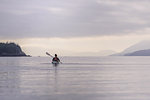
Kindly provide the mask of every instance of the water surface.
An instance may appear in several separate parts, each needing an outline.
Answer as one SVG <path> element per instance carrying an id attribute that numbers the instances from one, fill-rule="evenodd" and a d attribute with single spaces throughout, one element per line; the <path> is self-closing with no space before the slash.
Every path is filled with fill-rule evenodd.
<path id="1" fill-rule="evenodd" d="M 56 67 L 50 63 L 51 59 L 47 57 L 4 57 L 0 59 L 0 100 L 150 100 L 150 57 L 62 57 L 61 59 L 63 63 Z"/>

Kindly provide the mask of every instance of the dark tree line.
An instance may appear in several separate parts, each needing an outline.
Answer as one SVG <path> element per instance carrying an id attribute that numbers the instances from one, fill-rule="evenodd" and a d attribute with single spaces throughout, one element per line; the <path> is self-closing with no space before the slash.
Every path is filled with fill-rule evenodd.
<path id="1" fill-rule="evenodd" d="M 26 56 L 26 54 L 22 51 L 20 46 L 14 43 L 0 43 L 0 56 Z"/>

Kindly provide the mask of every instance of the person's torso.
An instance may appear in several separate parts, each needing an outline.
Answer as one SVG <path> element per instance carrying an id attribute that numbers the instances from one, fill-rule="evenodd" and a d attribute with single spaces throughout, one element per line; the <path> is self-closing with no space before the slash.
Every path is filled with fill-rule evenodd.
<path id="1" fill-rule="evenodd" d="M 53 61 L 59 61 L 59 58 L 55 57 L 54 56 Z"/>

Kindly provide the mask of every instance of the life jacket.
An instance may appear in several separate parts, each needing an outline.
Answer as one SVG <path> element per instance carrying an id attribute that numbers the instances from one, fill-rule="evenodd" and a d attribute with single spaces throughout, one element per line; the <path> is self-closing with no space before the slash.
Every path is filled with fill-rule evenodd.
<path id="1" fill-rule="evenodd" d="M 55 56 L 54 60 L 58 60 Z"/>
<path id="2" fill-rule="evenodd" d="M 55 57 L 54 56 L 53 61 L 59 61 L 57 57 Z"/>

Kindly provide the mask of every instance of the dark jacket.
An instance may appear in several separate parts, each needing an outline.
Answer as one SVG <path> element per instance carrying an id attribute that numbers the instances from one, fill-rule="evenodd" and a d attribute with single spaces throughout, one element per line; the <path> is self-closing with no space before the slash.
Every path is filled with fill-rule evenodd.
<path id="1" fill-rule="evenodd" d="M 51 60 L 54 61 L 60 62 L 60 59 L 57 57 L 55 57 Z"/>

